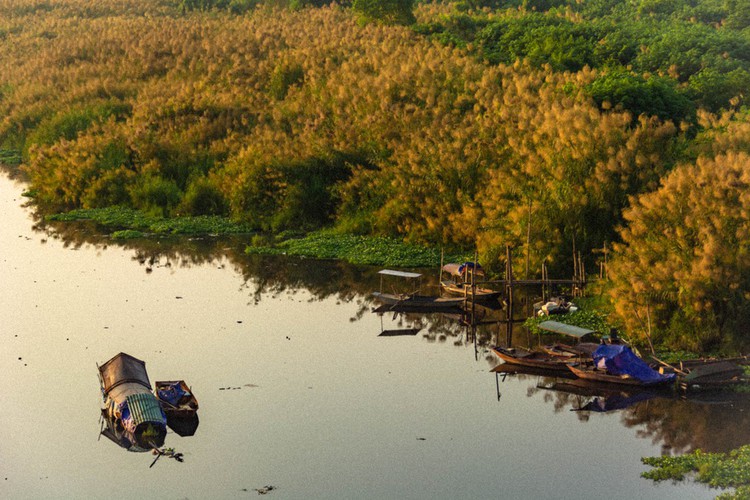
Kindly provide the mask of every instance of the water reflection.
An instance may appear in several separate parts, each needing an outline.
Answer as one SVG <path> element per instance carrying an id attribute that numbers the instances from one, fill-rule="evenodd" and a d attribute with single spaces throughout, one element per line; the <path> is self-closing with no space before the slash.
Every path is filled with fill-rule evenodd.
<path id="1" fill-rule="evenodd" d="M 745 394 L 728 391 L 693 392 L 685 396 L 672 391 L 634 390 L 608 387 L 575 379 L 550 378 L 547 374 L 529 369 L 501 364 L 492 369 L 497 381 L 498 400 L 502 397 L 503 384 L 514 383 L 527 383 L 526 397 L 540 397 L 546 403 L 551 404 L 554 412 L 575 411 L 579 421 L 586 422 L 597 413 L 619 413 L 621 423 L 626 427 L 636 429 L 636 435 L 662 447 L 662 454 L 680 454 L 700 449 L 707 452 L 726 452 L 749 443 L 750 437 L 747 432 L 750 427 L 750 399 Z M 728 428 L 738 429 L 737 433 L 726 432 Z"/>
<path id="2" fill-rule="evenodd" d="M 253 305 L 274 297 L 299 294 L 312 301 L 321 301 L 333 298 L 339 302 L 353 303 L 357 306 L 349 321 L 355 322 L 370 314 L 376 306 L 369 295 L 378 288 L 378 268 L 349 265 L 341 262 L 249 255 L 244 254 L 247 237 L 197 238 L 151 238 L 123 241 L 115 241 L 98 233 L 92 223 L 54 224 L 36 218 L 35 230 L 62 242 L 66 248 L 76 249 L 88 246 L 103 251 L 112 246 L 128 250 L 146 273 L 209 265 L 234 270 L 242 279 L 241 289 L 247 293 L 249 305 Z M 526 397 L 540 399 L 556 413 L 574 411 L 579 421 L 584 422 L 603 413 L 618 415 L 622 424 L 636 430 L 636 435 L 659 445 L 665 453 L 681 453 L 700 448 L 706 451 L 727 451 L 750 442 L 750 405 L 746 396 L 721 393 L 697 395 L 685 400 L 669 394 L 654 395 L 575 391 L 564 381 L 549 379 L 538 374 L 517 372 L 497 375 L 497 391 L 502 404 L 512 404 L 500 397 L 504 384 L 527 383 Z M 485 354 L 483 347 L 497 342 L 505 335 L 505 325 L 496 322 L 504 319 L 504 311 L 475 307 L 473 318 L 460 314 L 451 315 L 404 313 L 383 313 L 380 331 L 372 331 L 373 337 L 389 330 L 409 330 L 421 341 L 443 343 L 450 341 L 457 346 L 474 346 L 477 360 Z M 425 272 L 427 292 L 437 293 L 437 273 Z M 516 340 L 527 345 L 534 343 L 525 331 L 516 329 Z M 494 357 L 488 354 L 489 363 L 493 365 Z M 118 444 L 121 439 L 113 432 Z M 111 431 L 110 422 L 104 422 Z M 731 433 L 726 429 L 739 429 Z"/>

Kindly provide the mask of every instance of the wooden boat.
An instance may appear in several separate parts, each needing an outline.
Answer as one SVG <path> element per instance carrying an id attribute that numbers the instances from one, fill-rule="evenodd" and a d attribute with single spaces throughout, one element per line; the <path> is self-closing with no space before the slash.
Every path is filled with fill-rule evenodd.
<path id="1" fill-rule="evenodd" d="M 442 290 L 449 294 L 463 297 L 468 300 L 478 303 L 484 303 L 497 302 L 501 296 L 502 292 L 479 286 L 476 286 L 476 276 L 484 276 L 484 272 L 478 263 L 467 262 L 462 264 L 452 263 L 442 266 L 440 285 Z M 446 279 L 444 275 L 448 276 Z"/>
<path id="2" fill-rule="evenodd" d="M 745 383 L 750 382 L 744 375 L 744 371 L 741 366 L 731 361 L 714 361 L 716 362 L 694 364 L 689 367 L 683 366 L 688 372 L 680 378 L 680 383 L 684 388 L 707 387 L 720 387 Z"/>
<path id="3" fill-rule="evenodd" d="M 504 362 L 497 365 L 490 371 L 498 374 L 531 375 L 529 376 L 549 377 L 555 379 L 563 379 L 574 380 L 575 376 L 568 370 L 564 371 L 556 370 L 551 370 L 547 368 L 541 368 L 517 364 L 507 363 Z"/>
<path id="4" fill-rule="evenodd" d="M 586 358 L 590 359 L 599 344 L 586 342 L 575 345 L 570 345 L 562 343 L 554 343 L 541 346 L 541 350 L 546 353 L 555 356 L 562 357 L 566 357 L 572 360 L 579 358 Z"/>
<path id="5" fill-rule="evenodd" d="M 198 402 L 192 391 L 182 379 L 175 381 L 159 381 L 155 382 L 155 388 L 154 392 L 168 418 L 173 417 L 185 418 L 195 415 L 198 409 Z"/>
<path id="6" fill-rule="evenodd" d="M 610 374 L 605 371 L 581 365 L 575 366 L 572 364 L 567 364 L 566 367 L 575 375 L 579 378 L 584 380 L 609 384 L 615 384 L 626 385 L 636 387 L 652 387 L 662 385 L 673 381 L 669 379 L 663 379 L 662 381 L 651 383 L 645 383 L 638 379 L 625 375 L 614 375 Z"/>
<path id="7" fill-rule="evenodd" d="M 411 295 L 402 294 L 402 295 L 374 292 L 373 297 L 385 305 L 390 306 L 387 310 L 396 311 L 405 311 L 409 309 L 420 310 L 435 310 L 454 309 L 461 308 L 464 302 L 463 298 L 454 298 L 434 296 L 419 295 L 415 294 Z"/>
<path id="8" fill-rule="evenodd" d="M 386 308 L 378 308 L 377 312 L 391 311 L 398 312 L 430 312 L 461 308 L 464 302 L 463 298 L 455 298 L 424 295 L 420 294 L 421 274 L 408 272 L 384 269 L 377 273 L 381 275 L 380 291 L 372 294 L 375 299 L 383 304 Z M 406 292 L 396 293 L 387 293 L 383 292 L 385 277 L 394 277 L 406 280 L 409 287 Z"/>
<path id="9" fill-rule="evenodd" d="M 555 371 L 564 373 L 568 372 L 567 364 L 571 361 L 566 357 L 561 357 L 538 351 L 532 351 L 518 347 L 512 348 L 506 348 L 495 346 L 490 349 L 501 359 L 506 363 L 550 371 Z"/>

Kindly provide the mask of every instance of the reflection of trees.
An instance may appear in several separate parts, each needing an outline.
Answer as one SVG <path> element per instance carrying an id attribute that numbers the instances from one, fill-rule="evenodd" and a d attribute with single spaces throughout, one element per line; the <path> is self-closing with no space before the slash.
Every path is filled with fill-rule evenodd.
<path id="1" fill-rule="evenodd" d="M 622 421 L 628 427 L 640 426 L 637 435 L 642 438 L 650 437 L 653 443 L 662 443 L 663 452 L 684 453 L 699 449 L 709 452 L 725 452 L 743 445 L 750 443 L 750 399 L 745 395 L 725 395 L 724 399 L 714 398 L 715 402 L 708 403 L 700 400 L 656 399 L 648 401 L 629 409 L 623 414 Z M 727 431 L 734 428 L 734 432 Z"/>
<path id="2" fill-rule="evenodd" d="M 341 302 L 354 302 L 358 307 L 350 321 L 356 321 L 369 314 L 376 305 L 369 296 L 380 287 L 379 268 L 351 265 L 340 261 L 304 259 L 295 257 L 251 255 L 244 254 L 248 236 L 197 237 L 179 236 L 163 236 L 123 240 L 114 240 L 90 222 L 83 221 L 71 223 L 46 222 L 36 212 L 34 230 L 45 234 L 47 238 L 61 241 L 65 248 L 76 249 L 91 247 L 102 251 L 112 246 L 132 251 L 132 259 L 140 264 L 147 274 L 158 268 L 187 268 L 212 264 L 218 267 L 229 266 L 244 279 L 241 288 L 247 290 L 252 303 L 257 304 L 265 297 L 306 293 L 313 302 L 333 298 Z M 429 341 L 444 341 L 450 338 L 467 338 L 467 330 L 455 315 L 429 314 L 402 314 L 392 317 L 390 312 L 385 316 L 402 324 L 419 325 L 424 329 L 422 334 Z M 423 291 L 434 294 L 438 290 L 436 273 L 431 270 L 424 270 Z M 488 343 L 495 337 L 496 327 L 478 327 L 477 338 L 481 343 Z M 485 312 L 477 312 L 476 317 L 484 319 L 488 316 Z"/>
<path id="3" fill-rule="evenodd" d="M 580 411 L 588 406 L 601 406 L 608 401 L 628 399 L 645 399 L 623 409 L 611 410 L 620 412 L 620 420 L 627 428 L 636 428 L 636 435 L 641 438 L 650 438 L 654 444 L 661 444 L 663 453 L 681 454 L 699 449 L 708 452 L 725 452 L 750 443 L 750 399 L 748 395 L 722 391 L 690 394 L 685 398 L 671 392 L 659 392 L 648 398 L 642 393 L 601 386 L 587 386 L 579 381 L 566 381 L 516 371 L 512 376 L 523 382 L 529 382 L 527 397 L 541 396 L 543 402 L 552 404 L 555 413 L 576 409 L 579 420 L 586 421 L 590 418 L 591 411 Z"/>

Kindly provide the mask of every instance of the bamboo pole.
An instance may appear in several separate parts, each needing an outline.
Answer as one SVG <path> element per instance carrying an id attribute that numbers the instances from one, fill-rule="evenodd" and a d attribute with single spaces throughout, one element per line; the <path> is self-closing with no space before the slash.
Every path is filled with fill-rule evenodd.
<path id="1" fill-rule="evenodd" d="M 509 348 L 512 344 L 513 330 L 513 279 L 512 264 L 510 246 L 506 245 L 506 278 L 507 302 L 508 300 L 506 315 L 507 319 L 506 328 L 506 344 Z"/>

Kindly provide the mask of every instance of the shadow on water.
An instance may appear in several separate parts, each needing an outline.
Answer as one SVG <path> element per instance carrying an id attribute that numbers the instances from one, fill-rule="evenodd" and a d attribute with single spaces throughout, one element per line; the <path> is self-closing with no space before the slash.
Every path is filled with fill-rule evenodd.
<path id="1" fill-rule="evenodd" d="M 553 377 L 538 371 L 501 364 L 492 369 L 495 375 L 499 402 L 505 384 L 514 383 L 527 384 L 526 397 L 540 399 L 551 406 L 555 413 L 567 411 L 576 412 L 579 421 L 586 422 L 602 413 L 619 414 L 623 426 L 636 429 L 636 435 L 662 447 L 662 454 L 680 454 L 700 449 L 706 452 L 728 452 L 750 442 L 750 399 L 747 394 L 727 390 L 695 392 L 685 395 L 672 390 L 657 390 L 620 388 L 583 381 L 579 379 Z M 739 431 L 731 433 L 725 432 L 729 427 Z"/>

